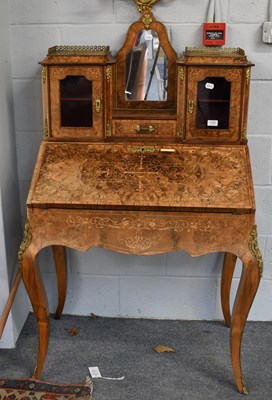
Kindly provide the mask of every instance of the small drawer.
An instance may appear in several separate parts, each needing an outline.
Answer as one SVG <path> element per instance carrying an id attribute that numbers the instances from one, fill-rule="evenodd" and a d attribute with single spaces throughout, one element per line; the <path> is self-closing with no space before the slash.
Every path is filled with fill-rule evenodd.
<path id="1" fill-rule="evenodd" d="M 113 137 L 131 137 L 135 138 L 146 137 L 174 137 L 176 134 L 176 122 L 174 121 L 142 120 L 113 120 Z"/>

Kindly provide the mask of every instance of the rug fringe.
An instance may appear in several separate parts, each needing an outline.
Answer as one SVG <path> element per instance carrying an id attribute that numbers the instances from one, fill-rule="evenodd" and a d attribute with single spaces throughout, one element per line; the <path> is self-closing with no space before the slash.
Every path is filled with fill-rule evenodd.
<path id="1" fill-rule="evenodd" d="M 93 392 L 93 383 L 90 377 L 88 376 L 86 376 L 86 378 L 85 385 L 91 389 L 91 392 Z"/>

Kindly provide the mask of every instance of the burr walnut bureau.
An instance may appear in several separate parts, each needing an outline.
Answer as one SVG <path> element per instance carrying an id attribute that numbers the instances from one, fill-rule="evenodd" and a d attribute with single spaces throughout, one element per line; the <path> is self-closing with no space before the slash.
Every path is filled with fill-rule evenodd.
<path id="1" fill-rule="evenodd" d="M 66 275 L 65 246 L 84 251 L 96 246 L 131 254 L 152 254 L 181 250 L 197 256 L 212 252 L 225 252 L 221 295 L 224 318 L 230 329 L 232 366 L 237 387 L 241 393 L 246 393 L 241 370 L 240 353 L 242 336 L 247 317 L 258 287 L 262 271 L 262 258 L 258 246 L 255 219 L 255 203 L 246 134 L 251 64 L 241 49 L 187 48 L 179 59 L 169 42 L 164 25 L 156 20 L 152 13 L 152 1 L 136 1 L 141 13 L 140 20 L 130 27 L 125 43 L 114 59 L 106 46 L 62 46 L 51 48 L 42 64 L 42 80 L 44 123 L 44 139 L 41 145 L 27 202 L 28 219 L 26 223 L 24 237 L 18 255 L 21 273 L 37 319 L 39 339 L 38 357 L 34 375 L 38 379 L 42 371 L 49 340 L 49 315 L 45 290 L 35 257 L 43 247 L 52 246 L 58 279 L 59 301 L 56 316 L 61 317 L 66 294 Z M 243 270 L 232 313 L 229 304 L 230 287 L 237 257 L 242 260 Z"/>

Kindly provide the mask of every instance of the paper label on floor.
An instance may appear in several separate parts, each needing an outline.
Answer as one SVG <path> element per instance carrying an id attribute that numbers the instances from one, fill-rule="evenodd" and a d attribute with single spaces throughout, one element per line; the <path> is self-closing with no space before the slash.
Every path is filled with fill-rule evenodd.
<path id="1" fill-rule="evenodd" d="M 101 378 L 101 374 L 98 367 L 90 367 L 88 368 L 92 378 Z"/>
<path id="2" fill-rule="evenodd" d="M 116 378 L 110 377 L 105 377 L 101 376 L 101 374 L 98 367 L 88 367 L 90 374 L 92 378 L 99 378 L 109 380 L 122 380 L 126 377 L 124 376 Z"/>

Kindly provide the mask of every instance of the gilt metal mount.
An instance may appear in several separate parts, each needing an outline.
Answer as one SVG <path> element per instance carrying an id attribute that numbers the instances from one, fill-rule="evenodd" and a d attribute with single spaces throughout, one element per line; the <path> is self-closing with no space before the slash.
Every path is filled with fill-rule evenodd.
<path id="1" fill-rule="evenodd" d="M 263 270 L 263 261 L 261 252 L 259 248 L 258 241 L 257 227 L 255 224 L 254 226 L 251 233 L 251 239 L 248 244 L 250 252 L 251 252 L 258 262 L 258 263 L 260 270 L 260 275 L 262 278 Z"/>
<path id="2" fill-rule="evenodd" d="M 134 0 L 138 8 L 138 11 L 141 13 L 143 13 L 147 11 L 152 11 L 152 9 L 153 5 L 159 0 Z"/>
<path id="3" fill-rule="evenodd" d="M 25 224 L 24 231 L 24 235 L 23 240 L 20 246 L 18 253 L 18 262 L 20 265 L 22 261 L 22 257 L 27 248 L 30 244 L 32 239 L 32 235 L 30 231 L 30 227 L 29 222 L 27 219 Z"/>
<path id="4" fill-rule="evenodd" d="M 218 47 L 220 48 L 214 47 L 186 47 L 185 50 L 184 55 L 189 57 L 190 56 L 211 56 L 216 57 L 214 56 L 223 57 L 234 57 L 236 58 L 245 57 L 245 53 L 243 49 L 239 48 L 224 48 Z"/>
<path id="5" fill-rule="evenodd" d="M 108 46 L 76 46 L 62 45 L 60 46 L 55 46 L 48 49 L 48 55 L 70 56 L 73 55 L 94 56 L 104 56 L 108 55 L 110 51 L 110 47 Z"/>

